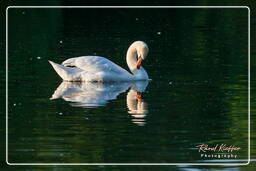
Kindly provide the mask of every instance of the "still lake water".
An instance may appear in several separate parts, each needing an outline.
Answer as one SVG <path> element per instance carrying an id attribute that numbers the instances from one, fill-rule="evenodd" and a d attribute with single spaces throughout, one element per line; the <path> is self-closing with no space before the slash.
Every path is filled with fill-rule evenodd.
<path id="1" fill-rule="evenodd" d="M 202 158 L 196 146 L 200 144 L 207 144 L 211 146 L 218 144 L 225 144 L 240 147 L 240 151 L 232 153 L 237 155 L 236 159 L 229 159 L 228 162 L 247 162 L 248 152 L 248 37 L 247 9 L 9 9 L 9 47 L 8 51 L 9 63 L 9 81 L 8 146 L 9 154 L 8 158 L 10 163 L 173 163 L 188 162 L 192 163 L 205 162 L 227 162 L 225 159 L 211 158 Z M 128 70 L 125 60 L 126 51 L 131 43 L 137 40 L 143 40 L 149 45 L 149 55 L 143 66 L 147 71 L 152 81 L 148 82 L 113 84 L 92 84 L 66 83 L 61 80 L 49 64 L 48 60 L 60 63 L 67 58 L 86 55 L 97 55 L 105 57 Z M 142 100 L 138 102 L 136 96 L 138 91 L 142 92 Z"/>

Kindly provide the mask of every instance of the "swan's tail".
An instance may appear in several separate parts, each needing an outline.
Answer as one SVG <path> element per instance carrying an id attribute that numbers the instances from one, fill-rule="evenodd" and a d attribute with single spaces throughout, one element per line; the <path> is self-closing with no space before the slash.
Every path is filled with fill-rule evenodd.
<path id="1" fill-rule="evenodd" d="M 63 80 L 68 81 L 75 81 L 80 79 L 79 74 L 81 71 L 81 70 L 73 68 L 63 66 L 63 65 L 58 64 L 51 61 L 49 61 L 49 62 L 57 73 Z"/>

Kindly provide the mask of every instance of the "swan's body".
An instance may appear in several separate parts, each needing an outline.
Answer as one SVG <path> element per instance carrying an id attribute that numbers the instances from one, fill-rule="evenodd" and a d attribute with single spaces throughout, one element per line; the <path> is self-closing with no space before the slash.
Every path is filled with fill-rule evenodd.
<path id="1" fill-rule="evenodd" d="M 63 80 L 68 81 L 74 81 L 97 82 L 105 82 L 126 81 L 149 80 L 147 73 L 141 65 L 141 61 L 145 59 L 148 53 L 148 47 L 144 42 L 140 41 L 135 41 L 129 48 L 127 52 L 126 59 L 128 66 L 132 73 L 132 74 L 127 71 L 111 61 L 103 57 L 95 56 L 85 56 L 72 58 L 68 59 L 62 63 L 62 65 L 49 61 L 55 70 Z"/>

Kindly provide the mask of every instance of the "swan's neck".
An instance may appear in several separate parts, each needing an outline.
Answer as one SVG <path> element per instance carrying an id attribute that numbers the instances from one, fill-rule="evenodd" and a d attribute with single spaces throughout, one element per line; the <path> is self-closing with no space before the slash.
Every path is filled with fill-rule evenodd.
<path id="1" fill-rule="evenodd" d="M 136 69 L 137 70 L 136 66 L 137 62 L 137 56 L 136 58 L 137 54 L 137 51 L 135 47 L 131 46 L 130 46 L 127 52 L 126 57 L 126 61 L 129 68 L 132 73 L 135 74 Z"/>
<path id="2" fill-rule="evenodd" d="M 133 74 L 136 80 L 148 80 L 148 75 L 144 68 L 142 67 L 139 68 L 141 69 L 137 69 L 136 64 L 137 66 L 137 51 L 135 47 L 131 46 L 130 46 L 127 52 L 126 59 L 127 64 L 130 70 Z"/>

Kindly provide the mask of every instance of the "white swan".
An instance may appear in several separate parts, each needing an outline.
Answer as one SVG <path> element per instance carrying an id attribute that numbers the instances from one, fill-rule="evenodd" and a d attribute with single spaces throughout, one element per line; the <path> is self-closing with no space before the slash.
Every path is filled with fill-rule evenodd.
<path id="1" fill-rule="evenodd" d="M 53 62 L 49 60 L 50 63 L 61 78 L 66 81 L 75 81 L 96 82 L 131 81 L 144 80 L 148 80 L 149 78 L 147 73 L 141 65 L 142 60 L 146 60 L 145 59 L 148 53 L 148 46 L 142 41 L 136 41 L 131 44 L 127 52 L 126 59 L 127 64 L 132 74 L 127 71 L 111 61 L 103 57 L 95 56 L 86 56 L 71 58 L 66 60 L 60 65 Z"/>

